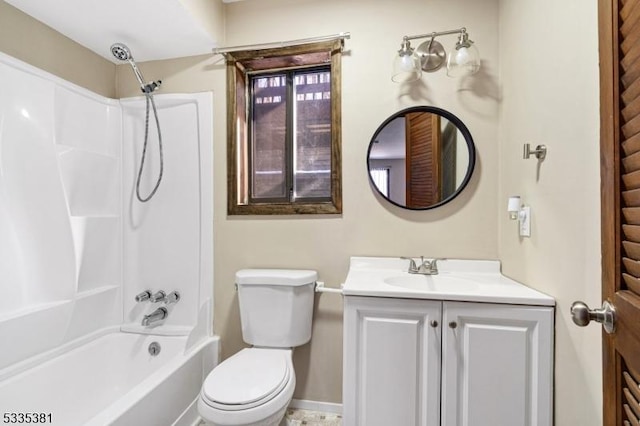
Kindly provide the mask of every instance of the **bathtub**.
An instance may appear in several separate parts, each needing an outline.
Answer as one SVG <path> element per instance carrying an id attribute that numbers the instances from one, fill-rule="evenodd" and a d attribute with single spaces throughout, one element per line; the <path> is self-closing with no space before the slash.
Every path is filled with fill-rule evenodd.
<path id="1" fill-rule="evenodd" d="M 209 337 L 188 348 L 188 336 L 160 336 L 111 332 L 98 336 L 79 346 L 69 345 L 68 350 L 57 350 L 56 356 L 13 375 L 0 382 L 0 423 L 5 413 L 41 413 L 48 417 L 45 424 L 68 426 L 78 425 L 86 426 L 125 425 L 148 426 L 191 425 L 198 419 L 195 404 L 203 379 L 218 361 L 219 341 L 218 337 Z M 148 348 L 153 341 L 159 343 L 161 350 L 156 356 L 151 355 Z"/>

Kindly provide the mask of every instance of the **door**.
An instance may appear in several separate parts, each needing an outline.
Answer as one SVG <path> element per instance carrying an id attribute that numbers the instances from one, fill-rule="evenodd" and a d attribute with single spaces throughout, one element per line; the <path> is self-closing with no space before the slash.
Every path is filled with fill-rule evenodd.
<path id="1" fill-rule="evenodd" d="M 442 426 L 550 426 L 553 422 L 553 308 L 480 303 L 444 302 L 443 310 L 442 401 Z"/>
<path id="2" fill-rule="evenodd" d="M 607 314 L 605 310 L 589 313 L 585 320 L 594 319 L 602 321 L 615 319 L 615 327 L 603 332 L 603 386 L 604 424 L 608 426 L 621 425 L 637 425 L 640 418 L 640 389 L 638 385 L 640 381 L 640 0 L 599 0 L 600 69 L 601 81 L 601 192 L 602 214 L 602 297 L 604 302 L 611 302 L 616 315 Z M 576 309 L 578 317 L 582 310 Z"/>
<path id="3" fill-rule="evenodd" d="M 344 356 L 343 423 L 347 426 L 434 426 L 440 423 L 441 301 L 433 301 L 349 296 L 344 298 L 345 313 Z"/>
<path id="4" fill-rule="evenodd" d="M 422 208 L 430 206 L 441 201 L 441 169 L 440 165 L 441 147 L 440 115 L 436 114 L 420 112 L 406 114 L 405 118 L 406 148 L 406 205 L 410 208 Z"/>

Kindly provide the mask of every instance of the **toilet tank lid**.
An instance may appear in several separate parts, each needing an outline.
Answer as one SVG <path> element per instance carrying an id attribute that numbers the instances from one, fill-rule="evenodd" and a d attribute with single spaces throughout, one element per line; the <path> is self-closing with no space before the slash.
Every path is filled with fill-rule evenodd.
<path id="1" fill-rule="evenodd" d="M 276 269 L 243 269 L 236 272 L 236 282 L 238 285 L 247 284 L 257 285 L 261 284 L 268 285 L 299 286 L 314 283 L 317 279 L 317 272 L 313 270 Z"/>

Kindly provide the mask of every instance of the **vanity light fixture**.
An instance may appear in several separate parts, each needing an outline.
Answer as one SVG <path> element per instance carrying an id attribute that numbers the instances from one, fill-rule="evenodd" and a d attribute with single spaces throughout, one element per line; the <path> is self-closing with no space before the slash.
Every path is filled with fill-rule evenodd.
<path id="1" fill-rule="evenodd" d="M 511 196 L 508 200 L 508 206 L 509 218 L 512 220 L 518 220 L 519 224 L 519 235 L 522 237 L 531 237 L 531 207 L 522 205 L 520 196 Z"/>
<path id="2" fill-rule="evenodd" d="M 451 77 L 460 77 L 473 74 L 479 70 L 481 63 L 479 53 L 473 41 L 469 39 L 466 28 L 462 27 L 460 29 L 409 36 L 404 36 L 400 49 L 394 59 L 392 81 L 399 83 L 415 81 L 421 77 L 422 72 L 434 72 L 442 68 L 446 60 L 447 75 Z M 441 43 L 435 40 L 436 37 L 454 34 L 459 34 L 458 39 L 454 47 L 450 50 L 448 56 Z M 410 40 L 429 38 L 415 49 L 411 47 Z"/>

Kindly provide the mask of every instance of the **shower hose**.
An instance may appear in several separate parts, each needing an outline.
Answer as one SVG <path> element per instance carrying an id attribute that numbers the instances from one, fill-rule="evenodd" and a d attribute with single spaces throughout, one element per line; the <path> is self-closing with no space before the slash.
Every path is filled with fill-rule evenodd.
<path id="1" fill-rule="evenodd" d="M 150 200 L 155 194 L 161 182 L 163 174 L 163 156 L 162 139 L 159 121 L 156 107 L 152 93 L 147 92 L 145 93 L 146 103 L 145 131 L 142 156 L 138 173 L 136 185 L 136 196 L 139 201 L 144 203 Z M 158 142 L 160 162 L 160 169 L 158 177 L 154 187 L 147 197 L 143 197 L 140 194 L 140 183 L 143 172 L 148 143 L 149 129 L 149 123 L 150 103 L 152 107 L 158 134 Z"/>

